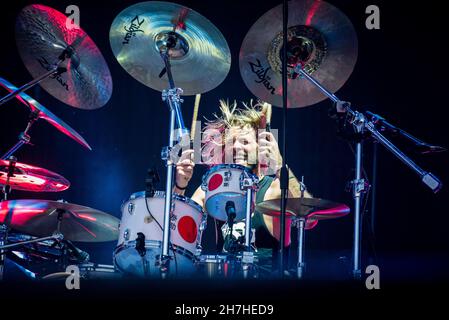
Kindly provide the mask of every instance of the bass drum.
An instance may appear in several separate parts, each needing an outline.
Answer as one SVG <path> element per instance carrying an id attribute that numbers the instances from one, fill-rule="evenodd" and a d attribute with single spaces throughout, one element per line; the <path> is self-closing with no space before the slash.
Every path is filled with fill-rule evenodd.
<path id="1" fill-rule="evenodd" d="M 114 252 L 114 263 L 117 269 L 126 274 L 141 277 L 160 277 L 160 271 L 158 265 L 162 247 L 165 196 L 165 192 L 157 191 L 153 197 L 145 197 L 145 192 L 139 192 L 132 195 L 122 206 L 122 216 L 119 231 L 119 237 L 118 244 Z M 199 205 L 189 198 L 175 194 L 173 200 L 173 210 L 170 223 L 170 254 L 171 258 L 169 272 L 170 276 L 179 277 L 188 277 L 195 272 L 195 262 L 201 253 L 201 244 L 202 234 L 207 222 L 207 216 Z"/>

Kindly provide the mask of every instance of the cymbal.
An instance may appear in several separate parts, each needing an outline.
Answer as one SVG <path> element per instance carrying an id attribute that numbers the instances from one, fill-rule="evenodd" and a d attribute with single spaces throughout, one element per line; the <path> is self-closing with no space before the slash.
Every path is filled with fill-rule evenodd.
<path id="1" fill-rule="evenodd" d="M 63 191 L 69 188 L 70 182 L 60 175 L 49 170 L 22 163 L 16 162 L 13 176 L 10 179 L 9 184 L 13 190 L 19 190 L 37 192 L 58 192 Z M 9 160 L 0 160 L 0 185 L 4 185 L 6 183 L 9 164 Z"/>
<path id="2" fill-rule="evenodd" d="M 119 220 L 108 214 L 92 208 L 70 203 L 64 202 L 45 200 L 30 200 L 12 200 L 0 202 L 0 223 L 5 223 L 13 229 L 17 231 L 38 237 L 43 237 L 51 235 L 58 229 L 58 215 L 61 213 L 60 225 L 59 232 L 63 234 L 64 239 L 72 241 L 87 242 L 95 242 L 112 241 L 118 239 L 119 232 L 118 230 Z M 5 221 L 7 213 L 12 213 L 10 221 Z"/>
<path id="3" fill-rule="evenodd" d="M 34 78 L 42 75 L 58 63 L 59 57 L 65 49 L 73 50 L 73 54 L 64 63 L 66 65 L 67 71 L 58 76 L 45 79 L 40 84 L 46 91 L 61 101 L 71 106 L 82 109 L 90 110 L 99 108 L 106 104 L 112 93 L 112 79 L 107 65 L 100 51 L 90 37 L 77 25 L 69 29 L 66 24 L 68 18 L 62 13 L 47 6 L 34 4 L 24 7 L 17 17 L 15 31 L 18 50 L 24 64 Z"/>
<path id="4" fill-rule="evenodd" d="M 318 0 L 290 0 L 289 4 L 288 27 L 288 87 L 287 93 L 288 99 L 287 108 L 300 108 L 315 104 L 327 98 L 322 92 L 306 79 L 299 77 L 294 71 L 296 64 L 302 64 L 305 70 L 331 92 L 336 92 L 347 80 L 352 72 L 356 62 L 358 53 L 358 40 L 351 21 L 338 9 L 329 3 Z M 239 61 L 241 75 L 248 89 L 258 98 L 275 106 L 282 107 L 282 62 L 283 48 L 282 3 L 268 11 L 254 23 L 245 37 L 240 50 Z"/>
<path id="5" fill-rule="evenodd" d="M 350 211 L 349 206 L 331 201 L 318 198 L 288 198 L 286 209 L 286 218 L 302 217 L 306 217 L 307 219 L 318 220 L 332 219 L 347 215 Z M 256 205 L 256 211 L 260 212 L 260 213 L 272 216 L 280 216 L 281 206 L 281 200 L 279 199 L 270 200 L 264 201 Z"/>
<path id="6" fill-rule="evenodd" d="M 158 77 L 165 66 L 160 54 L 160 50 L 165 50 L 169 35 L 173 35 L 178 40 L 175 48 L 169 50 L 170 61 L 175 85 L 183 89 L 183 95 L 191 95 L 208 92 L 218 86 L 226 77 L 230 69 L 231 57 L 228 45 L 223 35 L 210 21 L 192 9 L 174 3 L 154 1 L 136 3 L 120 12 L 111 25 L 109 38 L 112 50 L 120 65 L 134 78 L 145 85 L 161 92 L 169 87 L 166 73 L 162 78 Z"/>
<path id="7" fill-rule="evenodd" d="M 85 141 L 83 137 L 63 121 L 34 99 L 25 93 L 23 92 L 16 96 L 17 99 L 25 105 L 28 106 L 31 112 L 37 112 L 37 117 L 45 120 L 55 127 L 59 131 L 71 138 L 86 148 L 92 150 L 89 144 Z M 4 87 L 7 91 L 11 92 L 16 90 L 17 88 L 5 79 L 0 77 L 0 86 Z"/>

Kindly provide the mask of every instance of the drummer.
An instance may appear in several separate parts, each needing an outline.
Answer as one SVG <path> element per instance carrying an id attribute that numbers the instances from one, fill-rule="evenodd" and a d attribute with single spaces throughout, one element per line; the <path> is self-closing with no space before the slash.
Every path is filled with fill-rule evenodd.
<path id="1" fill-rule="evenodd" d="M 226 163 L 232 163 L 248 167 L 259 179 L 259 189 L 256 195 L 256 204 L 268 200 L 281 198 L 280 180 L 279 179 L 282 160 L 278 144 L 273 134 L 265 130 L 268 119 L 266 114 L 271 114 L 271 105 L 267 103 L 251 103 L 243 108 L 237 108 L 237 103 L 230 104 L 221 99 L 220 104 L 221 115 L 215 115 L 215 119 L 207 122 L 203 131 L 202 142 L 202 160 L 211 166 Z M 260 263 L 262 256 L 267 256 L 277 262 L 277 255 L 279 247 L 280 231 L 280 218 L 265 215 L 255 212 L 252 222 L 252 226 L 255 230 L 255 245 L 257 249 Z M 183 195 L 192 177 L 195 165 L 191 157 L 193 150 L 185 150 L 176 165 L 176 181 L 174 191 Z M 289 168 L 289 197 L 301 197 L 300 183 Z M 205 193 L 199 186 L 191 198 L 204 207 L 205 203 Z M 285 239 L 286 255 L 291 242 L 291 220 L 286 219 Z M 217 231 L 217 247 L 220 252 L 223 245 L 223 236 Z M 303 197 L 312 197 L 306 190 Z"/>

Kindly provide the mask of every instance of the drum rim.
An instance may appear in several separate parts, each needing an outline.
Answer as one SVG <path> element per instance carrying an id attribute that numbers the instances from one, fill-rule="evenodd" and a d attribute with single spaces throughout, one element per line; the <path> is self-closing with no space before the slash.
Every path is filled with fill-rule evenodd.
<path id="1" fill-rule="evenodd" d="M 242 165 L 234 164 L 217 164 L 219 165 L 215 165 L 212 167 L 202 176 L 201 185 L 202 190 L 207 193 L 208 192 L 207 187 L 207 181 L 212 174 L 222 169 L 229 169 L 229 168 L 233 169 L 237 169 L 245 172 L 249 175 L 254 179 L 258 179 L 256 174 L 255 174 L 248 168 Z"/>
<path id="2" fill-rule="evenodd" d="M 210 168 L 203 176 L 204 177 L 208 176 L 209 174 L 213 173 L 218 170 L 228 168 L 239 169 L 248 173 L 252 175 L 256 175 L 250 169 L 242 165 L 234 164 L 217 164 Z"/>
<path id="3" fill-rule="evenodd" d="M 198 211 L 203 215 L 205 215 L 206 214 L 202 206 L 190 198 L 176 193 L 173 193 L 175 201 L 176 200 L 178 200 L 185 203 L 189 205 Z M 122 203 L 121 210 L 123 213 L 123 209 L 126 204 L 130 201 L 142 198 L 146 198 L 145 197 L 145 191 L 138 191 L 133 193 L 132 193 L 128 199 Z M 164 198 L 165 196 L 165 191 L 156 190 L 153 197 L 146 197 L 147 198 Z"/>

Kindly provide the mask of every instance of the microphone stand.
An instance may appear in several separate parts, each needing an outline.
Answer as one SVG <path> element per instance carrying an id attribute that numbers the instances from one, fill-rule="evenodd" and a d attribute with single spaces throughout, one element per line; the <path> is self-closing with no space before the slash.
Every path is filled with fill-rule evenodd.
<path id="1" fill-rule="evenodd" d="M 335 95 L 322 86 L 319 82 L 303 70 L 303 66 L 299 63 L 294 70 L 313 84 L 336 104 L 337 109 L 347 113 L 348 117 L 346 119 L 354 128 L 357 134 L 361 137 L 363 133 L 368 133 L 378 142 L 419 175 L 422 182 L 426 185 L 435 193 L 439 191 L 442 187 L 442 182 L 433 174 L 422 169 L 379 132 L 376 128 L 374 122 L 369 120 L 364 114 L 350 108 L 350 103 L 342 101 Z M 362 164 L 363 146 L 362 137 L 356 141 L 356 154 L 355 159 L 356 169 L 355 178 L 352 182 L 354 205 L 354 230 L 353 253 L 353 277 L 361 280 L 361 195 L 366 192 L 365 180 L 362 177 Z"/>
<path id="2" fill-rule="evenodd" d="M 288 87 L 287 82 L 287 48 L 288 10 L 288 0 L 283 0 L 283 40 L 283 49 L 284 47 L 282 58 L 282 99 L 283 103 L 282 130 L 282 166 L 280 172 L 281 205 L 280 224 L 280 237 L 279 260 L 279 277 L 283 279 L 285 270 L 284 261 L 285 230 L 286 208 L 288 192 L 288 182 L 289 184 L 288 172 L 286 162 L 286 146 L 287 102 L 288 97 L 287 92 Z"/>

